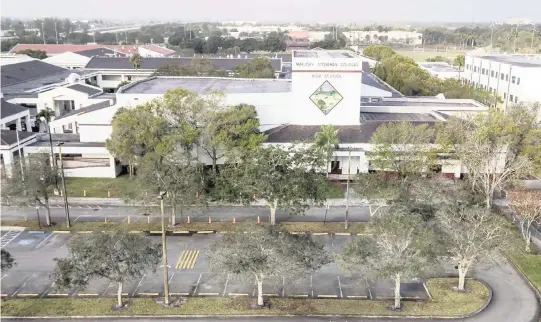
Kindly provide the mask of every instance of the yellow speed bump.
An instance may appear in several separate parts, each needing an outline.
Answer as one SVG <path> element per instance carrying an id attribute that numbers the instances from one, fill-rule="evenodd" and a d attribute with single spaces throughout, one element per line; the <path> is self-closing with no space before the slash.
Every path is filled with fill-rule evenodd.
<path id="1" fill-rule="evenodd" d="M 185 250 L 183 251 L 182 251 L 177 262 L 175 266 L 176 269 L 193 269 L 198 258 L 200 251 L 198 250 Z"/>

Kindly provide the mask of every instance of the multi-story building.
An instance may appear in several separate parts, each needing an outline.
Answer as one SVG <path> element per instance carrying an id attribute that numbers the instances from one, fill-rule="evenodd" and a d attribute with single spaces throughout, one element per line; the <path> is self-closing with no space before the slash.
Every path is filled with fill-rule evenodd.
<path id="1" fill-rule="evenodd" d="M 465 70 L 461 74 L 460 78 L 469 84 L 480 87 L 497 95 L 500 102 L 493 104 L 505 108 L 511 104 L 522 102 L 530 102 L 541 101 L 540 81 L 541 79 L 541 55 L 493 55 L 481 56 L 467 55 L 465 61 Z"/>

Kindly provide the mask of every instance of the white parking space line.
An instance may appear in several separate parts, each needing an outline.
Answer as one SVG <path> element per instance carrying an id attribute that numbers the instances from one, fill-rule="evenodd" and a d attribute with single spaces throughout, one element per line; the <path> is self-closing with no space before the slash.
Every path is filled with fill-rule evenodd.
<path id="1" fill-rule="evenodd" d="M 0 279 L 0 280 L 7 276 L 7 274 L 4 274 Z"/>
<path id="2" fill-rule="evenodd" d="M 48 236 L 35 247 L 35 249 L 39 248 L 41 245 L 45 243 L 45 241 L 46 241 L 52 236 L 56 234 L 53 232 Z"/>
<path id="3" fill-rule="evenodd" d="M 79 216 L 72 221 L 75 222 L 82 216 Z"/>
<path id="4" fill-rule="evenodd" d="M 198 287 L 199 287 L 200 282 L 202 275 L 202 273 L 201 273 L 198 279 L 197 284 L 194 289 L 193 295 L 196 295 Z"/>
<path id="5" fill-rule="evenodd" d="M 343 293 L 341 284 L 339 276 L 337 276 L 339 288 L 340 290 L 340 298 L 343 298 Z"/>
<path id="6" fill-rule="evenodd" d="M 27 284 L 27 283 L 35 274 L 32 274 L 17 290 L 11 295 L 14 296 Z"/>
<path id="7" fill-rule="evenodd" d="M 224 287 L 223 293 L 222 296 L 225 296 L 227 287 L 228 286 L 228 282 L 229 280 L 230 274 L 228 274 L 226 280 Z"/>
<path id="8" fill-rule="evenodd" d="M 145 273 L 140 280 L 132 294 L 132 296 L 136 296 L 135 295 L 138 289 L 142 283 L 142 282 L 146 275 L 146 273 Z"/>
<path id="9" fill-rule="evenodd" d="M 170 283 L 173 278 L 175 274 L 174 272 L 169 279 L 168 282 L 169 285 Z"/>
<path id="10" fill-rule="evenodd" d="M 0 242 L 0 248 L 2 248 L 6 246 L 13 240 L 20 235 L 23 231 L 23 230 L 19 231 L 8 231 L 5 235 L 1 237 Z"/>
<path id="11" fill-rule="evenodd" d="M 367 278 L 365 278 L 366 285 L 369 293 L 369 299 L 373 299 L 373 297 L 371 291 L 370 286 L 368 282 Z"/>
<path id="12" fill-rule="evenodd" d="M 110 287 L 112 283 L 110 282 L 107 286 L 105 290 L 104 291 L 101 296 L 104 297 L 102 296 L 106 296 L 107 292 Z"/>
<path id="13" fill-rule="evenodd" d="M 312 299 L 314 297 L 313 284 L 313 276 L 311 273 L 310 278 L 310 283 L 311 295 Z"/>

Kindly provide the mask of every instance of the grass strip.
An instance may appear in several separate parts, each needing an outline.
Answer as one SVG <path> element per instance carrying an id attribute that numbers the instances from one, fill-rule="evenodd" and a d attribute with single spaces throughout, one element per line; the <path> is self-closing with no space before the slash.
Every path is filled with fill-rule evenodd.
<path id="1" fill-rule="evenodd" d="M 541 255 L 537 254 L 523 254 L 511 256 L 513 261 L 522 271 L 537 289 L 541 294 Z"/>
<path id="2" fill-rule="evenodd" d="M 38 231 L 66 231 L 77 232 L 100 231 L 118 230 L 137 231 L 161 231 L 161 223 L 157 222 L 133 222 L 129 223 L 125 222 L 84 222 L 80 221 L 72 223 L 70 230 L 62 222 L 50 227 L 44 226 L 40 229 L 37 221 L 11 220 L 4 220 L 0 222 L 2 226 L 12 226 L 25 227 L 29 230 Z M 346 230 L 343 223 L 303 222 L 284 222 L 278 224 L 283 230 L 291 232 L 338 233 L 345 232 L 362 234 L 366 232 L 366 223 L 350 223 L 348 229 Z M 174 227 L 167 227 L 167 231 L 209 231 L 228 232 L 233 231 L 240 225 L 229 222 L 215 222 L 211 223 L 199 222 L 193 222 L 189 224 L 181 224 Z"/>
<path id="3" fill-rule="evenodd" d="M 192 315 L 196 314 L 209 315 L 308 315 L 320 314 L 339 315 L 375 315 L 398 316 L 404 315 L 417 316 L 459 316 L 469 314 L 481 308 L 488 301 L 489 291 L 484 284 L 471 279 L 467 283 L 468 292 L 454 292 L 450 287 L 457 284 L 457 279 L 451 278 L 436 278 L 428 281 L 427 285 L 433 296 L 432 301 L 403 302 L 404 309 L 400 311 L 388 310 L 393 301 L 326 299 L 312 299 L 270 298 L 270 309 L 250 309 L 248 305 L 256 299 L 247 297 L 227 298 L 189 298 L 183 306 L 176 308 L 165 308 L 155 303 L 153 298 L 134 298 L 126 299 L 127 307 L 121 310 L 112 310 L 116 299 L 104 298 L 20 299 L 1 300 L 0 304 L 3 316 L 71 316 L 77 315 L 86 316 L 121 315 Z"/>

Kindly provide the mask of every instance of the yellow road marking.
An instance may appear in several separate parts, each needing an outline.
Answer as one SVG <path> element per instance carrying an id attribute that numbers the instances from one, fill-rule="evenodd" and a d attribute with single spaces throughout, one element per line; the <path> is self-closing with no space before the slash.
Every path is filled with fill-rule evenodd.
<path id="1" fill-rule="evenodd" d="M 197 295 L 204 296 L 217 296 L 220 294 L 218 293 L 200 293 Z"/>
<path id="2" fill-rule="evenodd" d="M 185 250 L 183 251 L 182 251 L 177 262 L 175 266 L 176 269 L 193 269 L 197 261 L 200 251 L 198 250 Z"/>
<path id="3" fill-rule="evenodd" d="M 181 292 L 179 293 L 177 292 L 168 293 L 171 295 L 176 296 L 174 295 L 179 296 L 189 296 L 189 293 L 183 292 L 185 293 Z"/>
<path id="4" fill-rule="evenodd" d="M 47 296 L 69 296 L 69 294 L 65 293 L 56 293 L 52 294 L 47 294 Z"/>
<path id="5" fill-rule="evenodd" d="M 40 294 L 32 293 L 23 293 L 21 294 L 17 294 L 17 297 L 30 297 L 37 296 Z"/>
<path id="6" fill-rule="evenodd" d="M 249 296 L 249 294 L 247 293 L 230 293 L 227 295 L 232 296 Z"/>
<path id="7" fill-rule="evenodd" d="M 187 234 L 190 232 L 188 231 L 173 231 L 173 234 Z"/>
<path id="8" fill-rule="evenodd" d="M 324 235 L 328 235 L 328 233 L 324 232 L 326 233 L 313 233 L 311 234 L 315 236 Z"/>
<path id="9" fill-rule="evenodd" d="M 287 296 L 291 297 L 308 297 L 308 295 L 306 294 L 291 294 Z"/>
<path id="10" fill-rule="evenodd" d="M 160 294 L 158 293 L 137 293 L 137 295 L 144 296 L 157 296 Z"/>
<path id="11" fill-rule="evenodd" d="M 213 231 L 197 231 L 198 234 L 212 234 L 216 232 Z"/>
<path id="12" fill-rule="evenodd" d="M 78 294 L 78 296 L 97 296 L 100 294 L 96 293 L 82 293 Z"/>
<path id="13" fill-rule="evenodd" d="M 368 297 L 366 296 L 347 296 L 347 298 L 360 298 L 365 299 Z"/>
<path id="14" fill-rule="evenodd" d="M 7 297 L 8 295 L 9 294 L 2 293 L 1 295 L 0 293 L 0 297 Z"/>
<path id="15" fill-rule="evenodd" d="M 337 295 L 318 295 L 318 298 L 337 298 Z"/>

